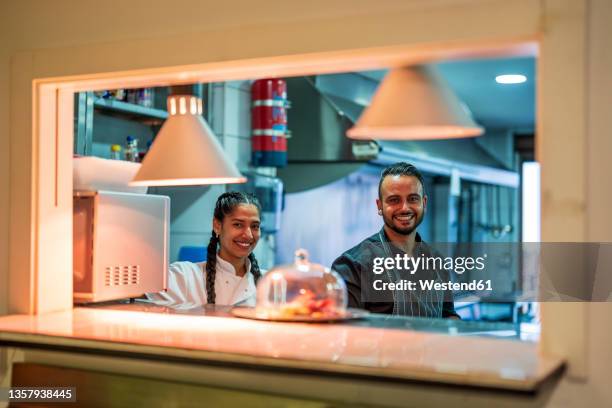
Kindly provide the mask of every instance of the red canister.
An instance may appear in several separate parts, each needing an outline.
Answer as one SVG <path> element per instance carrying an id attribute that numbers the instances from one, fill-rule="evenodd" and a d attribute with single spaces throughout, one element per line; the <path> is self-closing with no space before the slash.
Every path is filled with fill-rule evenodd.
<path id="1" fill-rule="evenodd" d="M 281 79 L 262 79 L 253 82 L 251 89 L 252 111 L 252 165 L 257 166 L 271 166 L 280 167 L 286 165 L 287 161 L 286 153 L 287 147 L 286 139 L 287 125 L 287 89 L 286 82 Z"/>

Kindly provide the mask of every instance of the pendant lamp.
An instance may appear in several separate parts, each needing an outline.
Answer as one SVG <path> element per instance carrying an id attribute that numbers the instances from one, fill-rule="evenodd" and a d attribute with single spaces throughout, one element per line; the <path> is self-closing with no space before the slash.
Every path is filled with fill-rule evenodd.
<path id="1" fill-rule="evenodd" d="M 475 123 L 467 109 L 445 83 L 442 77 L 429 66 L 412 66 L 392 69 L 380 84 L 369 105 L 358 120 L 355 126 L 349 129 L 346 134 L 351 139 L 420 140 L 469 137 L 483 135 L 484 129 Z"/>
<path id="2" fill-rule="evenodd" d="M 170 95 L 167 101 L 169 115 L 163 125 L 146 155 L 138 172 L 129 184 L 137 186 L 177 186 L 240 183 L 246 182 L 246 178 L 241 174 L 233 162 L 226 154 L 212 131 L 201 115 L 202 111 L 202 99 L 192 95 Z"/>

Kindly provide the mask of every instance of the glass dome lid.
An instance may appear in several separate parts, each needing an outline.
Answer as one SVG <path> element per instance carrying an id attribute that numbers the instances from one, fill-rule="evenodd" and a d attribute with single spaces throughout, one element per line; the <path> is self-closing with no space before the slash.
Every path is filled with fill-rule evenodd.
<path id="1" fill-rule="evenodd" d="M 337 273 L 319 264 L 309 262 L 307 250 L 300 249 L 295 252 L 295 260 L 294 264 L 280 266 L 272 269 L 261 278 L 257 286 L 257 300 L 255 312 L 257 318 L 266 319 L 280 319 L 285 320 L 305 318 L 320 319 L 333 319 L 345 316 L 347 311 L 347 289 L 344 281 Z"/>

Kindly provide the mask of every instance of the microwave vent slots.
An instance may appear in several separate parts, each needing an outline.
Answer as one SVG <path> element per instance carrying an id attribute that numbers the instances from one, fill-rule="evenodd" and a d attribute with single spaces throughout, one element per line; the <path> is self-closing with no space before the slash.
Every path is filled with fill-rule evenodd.
<path id="1" fill-rule="evenodd" d="M 110 287 L 116 286 L 137 285 L 140 283 L 140 265 L 123 265 L 121 266 L 107 266 L 105 269 L 105 286 Z"/>

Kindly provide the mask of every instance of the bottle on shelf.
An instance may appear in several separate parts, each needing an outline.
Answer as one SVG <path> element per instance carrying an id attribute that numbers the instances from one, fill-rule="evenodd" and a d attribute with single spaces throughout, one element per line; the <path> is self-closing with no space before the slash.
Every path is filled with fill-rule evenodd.
<path id="1" fill-rule="evenodd" d="M 146 107 L 152 107 L 153 105 L 153 99 L 152 90 L 149 88 L 138 88 L 140 89 L 136 89 L 137 94 L 136 99 L 136 103 L 139 105 Z"/>
<path id="2" fill-rule="evenodd" d="M 134 162 L 138 162 L 139 157 L 138 154 L 138 139 L 135 138 L 129 135 L 126 139 L 125 160 L 128 161 Z"/>
<path id="3" fill-rule="evenodd" d="M 129 103 L 137 103 L 138 97 L 138 90 L 136 89 L 128 89 L 126 92 L 126 101 Z"/>
<path id="4" fill-rule="evenodd" d="M 117 144 L 113 144 L 110 149 L 111 149 L 111 151 L 110 158 L 113 160 L 121 160 L 121 150 L 122 150 L 121 146 Z"/>
<path id="5" fill-rule="evenodd" d="M 126 99 L 126 90 L 124 89 L 117 89 L 115 92 L 115 99 L 119 101 L 125 101 Z"/>

